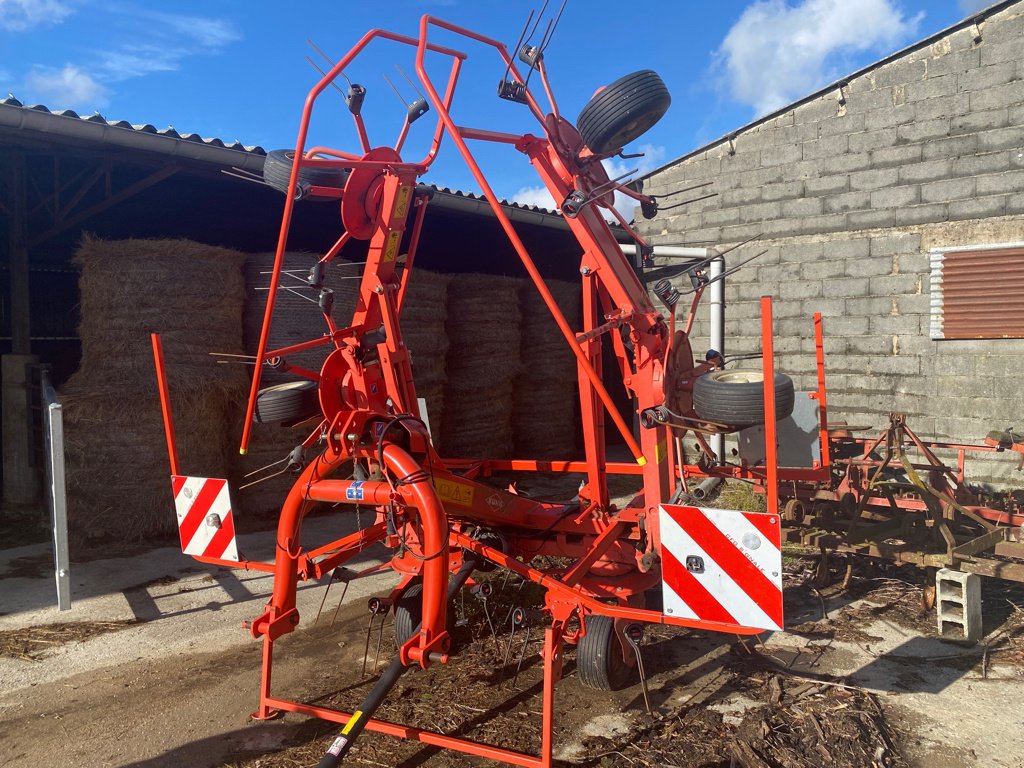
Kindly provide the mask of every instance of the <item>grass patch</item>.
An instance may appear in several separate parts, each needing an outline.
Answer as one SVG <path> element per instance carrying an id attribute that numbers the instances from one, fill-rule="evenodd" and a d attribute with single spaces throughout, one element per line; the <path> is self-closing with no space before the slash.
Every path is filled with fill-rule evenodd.
<path id="1" fill-rule="evenodd" d="M 729 509 L 750 512 L 767 512 L 767 498 L 762 494 L 755 493 L 751 484 L 735 480 L 723 483 L 713 505 L 723 509 Z"/>

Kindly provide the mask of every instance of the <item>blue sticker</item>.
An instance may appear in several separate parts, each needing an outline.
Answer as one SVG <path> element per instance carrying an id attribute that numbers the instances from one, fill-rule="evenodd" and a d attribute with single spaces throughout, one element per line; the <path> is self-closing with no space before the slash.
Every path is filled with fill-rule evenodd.
<path id="1" fill-rule="evenodd" d="M 362 486 L 364 481 L 354 481 L 349 488 L 346 489 L 346 500 L 361 501 L 364 499 L 364 493 Z"/>
<path id="2" fill-rule="evenodd" d="M 378 390 L 378 386 L 376 383 L 372 383 L 370 387 L 370 391 L 373 395 L 377 394 Z"/>

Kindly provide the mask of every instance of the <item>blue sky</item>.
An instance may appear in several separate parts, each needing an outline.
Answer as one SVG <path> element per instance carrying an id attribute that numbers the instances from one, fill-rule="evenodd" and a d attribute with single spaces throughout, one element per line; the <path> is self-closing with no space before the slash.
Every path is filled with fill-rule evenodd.
<path id="1" fill-rule="evenodd" d="M 543 0 L 391 0 L 384 2 L 314 0 L 292 3 L 227 0 L 0 0 L 0 91 L 11 92 L 24 102 L 142 123 L 273 148 L 293 147 L 303 100 L 319 76 L 304 57 L 319 58 L 305 43 L 308 37 L 336 61 L 369 29 L 377 26 L 414 36 L 424 12 L 460 24 L 514 46 L 530 9 L 539 9 Z M 546 57 L 560 110 L 572 121 L 598 87 L 637 69 L 652 68 L 664 78 L 674 101 L 667 116 L 629 149 L 647 151 L 644 159 L 613 163 L 615 170 L 649 169 L 679 156 L 753 119 L 990 4 L 987 0 L 737 0 L 624 3 L 619 0 L 569 0 Z M 494 90 L 503 70 L 494 51 L 440 34 L 435 39 L 469 52 L 454 111 L 458 123 L 496 130 L 523 132 L 538 130 L 523 107 L 497 99 Z M 372 47 L 348 72 L 369 90 L 365 110 L 373 145 L 393 144 L 406 111 L 384 77 L 385 73 L 407 102 L 416 96 L 396 65 L 414 79 L 412 49 L 396 45 Z M 545 205 L 534 172 L 522 156 L 507 147 L 478 148 L 492 186 L 503 196 Z M 357 146 L 348 113 L 337 94 L 327 93 L 318 104 L 312 137 L 319 143 L 354 152 Z M 425 180 L 466 191 L 478 188 L 450 143 Z M 420 159 L 433 124 L 431 113 L 414 126 L 405 157 Z M 448 64 L 437 60 L 430 72 L 443 77 Z M 546 18 L 561 4 L 552 0 Z"/>

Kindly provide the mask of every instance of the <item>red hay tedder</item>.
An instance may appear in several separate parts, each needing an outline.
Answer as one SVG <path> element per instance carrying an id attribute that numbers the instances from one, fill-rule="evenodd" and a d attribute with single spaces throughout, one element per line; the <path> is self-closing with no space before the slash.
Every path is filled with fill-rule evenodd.
<path id="1" fill-rule="evenodd" d="M 513 54 L 500 42 L 425 15 L 417 37 L 372 30 L 327 72 L 307 97 L 294 151 L 268 156 L 265 178 L 287 194 L 241 446 L 246 451 L 253 421 L 317 423 L 293 458 L 296 479 L 280 510 L 275 563 L 238 561 L 226 481 L 180 476 L 158 335 L 153 338 L 183 550 L 205 563 L 273 572 L 273 592 L 264 612 L 250 624 L 252 635 L 263 640 L 262 685 L 256 719 L 294 711 L 344 724 L 320 765 L 337 766 L 364 729 L 523 766 L 551 766 L 556 694 L 566 643 L 575 645 L 580 680 L 594 688 L 615 688 L 637 662 L 636 643 L 641 622 L 742 634 L 782 628 L 780 479 L 794 500 L 787 510 L 795 520 L 798 504 L 825 501 L 823 489 L 860 516 L 868 507 L 868 495 L 835 484 L 835 461 L 830 461 L 820 317 L 816 322 L 819 366 L 817 400 L 823 458 L 812 469 L 778 470 L 775 423 L 793 408 L 793 383 L 773 371 L 770 298 L 762 299 L 762 370 L 732 377 L 718 355 L 695 363 L 688 336 L 707 277 L 696 280 L 688 318 L 676 329 L 677 294 L 663 296 L 669 312 L 658 311 L 605 220 L 608 215 L 633 232 L 612 205 L 616 190 L 635 199 L 649 218 L 658 211 L 658 199 L 612 181 L 602 165 L 662 117 L 670 97 L 658 74 L 645 70 L 622 78 L 596 93 L 573 125 L 560 114 L 549 83 L 541 46 L 518 43 Z M 577 361 L 586 461 L 483 460 L 443 457 L 436 452 L 419 406 L 400 320 L 430 191 L 416 183 L 436 158 L 446 138 L 464 159 Z M 445 664 L 449 659 L 448 604 L 475 569 L 503 568 L 544 589 L 542 752 L 537 757 L 374 718 L 377 707 L 407 667 Z M 395 613 L 399 652 L 364 701 L 350 713 L 277 697 L 270 690 L 274 643 L 298 626 L 297 582 L 324 578 L 376 541 L 391 547 L 398 586 L 372 610 Z M 369 242 L 355 316 L 342 327 L 332 318 L 330 291 L 319 292 L 327 332 L 305 343 L 268 350 L 269 333 L 294 206 L 302 198 L 337 199 L 344 232 L 311 270 L 308 285 L 322 289 L 324 273 L 351 239 Z M 582 247 L 583 327 L 570 327 L 469 148 L 472 141 L 505 144 L 527 157 Z M 411 105 L 395 146 L 372 145 L 361 116 L 364 88 L 349 82 L 346 99 L 361 146 L 357 153 L 305 145 L 314 104 L 366 47 L 381 40 L 415 48 L 416 74 L 426 97 Z M 466 54 L 430 41 L 439 30 L 490 51 L 505 73 L 498 96 L 519 103 L 536 118 L 536 133 L 512 134 L 459 125 L 450 112 Z M 767 514 L 680 506 L 692 477 L 731 477 L 756 481 L 768 494 Z M 303 516 L 315 501 L 376 507 L 376 520 L 352 534 L 310 549 L 299 542 Z M 483 482 L 492 471 L 586 473 L 577 498 L 563 504 L 536 501 Z M 707 437 L 763 422 L 767 456 L 758 467 L 726 464 L 709 449 Z M 639 441 L 616 407 L 602 378 L 603 337 L 610 339 L 622 378 L 641 420 Z M 321 371 L 289 369 L 303 380 L 261 389 L 261 363 L 289 371 L 285 356 L 316 347 L 326 352 Z M 411 162 L 401 156 L 410 125 L 430 111 L 438 115 L 427 157 Z M 610 500 L 608 474 L 642 475 L 643 491 L 621 509 Z M 605 450 L 605 419 L 621 436 L 635 462 L 609 462 Z M 427 75 L 427 55 L 450 59 L 450 73 L 442 91 Z M 685 463 L 680 441 L 685 434 L 694 438 L 702 460 Z M 660 589 L 665 607 L 648 610 L 643 595 Z M 527 85 L 535 72 L 548 105 L 543 108 Z M 534 562 L 542 555 L 566 563 L 554 569 Z"/>

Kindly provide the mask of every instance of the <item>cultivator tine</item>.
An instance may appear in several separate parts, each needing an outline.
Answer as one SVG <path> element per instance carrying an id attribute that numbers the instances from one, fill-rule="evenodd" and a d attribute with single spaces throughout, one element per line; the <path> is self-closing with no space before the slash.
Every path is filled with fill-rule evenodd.
<path id="1" fill-rule="evenodd" d="M 314 626 L 317 625 L 326 601 L 330 589 L 333 583 L 335 576 L 335 571 L 332 569 L 329 580 L 324 591 L 314 622 Z"/>
<path id="2" fill-rule="evenodd" d="M 520 673 L 523 662 L 525 658 L 525 654 L 531 638 L 531 626 L 526 623 L 526 635 L 521 650 L 515 674 L 510 687 L 514 690 Z"/>
<path id="3" fill-rule="evenodd" d="M 486 620 L 490 630 L 496 653 L 500 652 L 496 631 L 488 607 L 488 599 L 494 592 L 492 585 L 488 581 L 475 586 L 471 590 L 473 595 L 480 599 Z"/>
<path id="4" fill-rule="evenodd" d="M 643 639 L 643 629 L 642 625 L 634 623 L 626 627 L 624 633 L 624 637 L 632 649 L 636 657 L 638 671 L 642 687 L 642 691 L 646 710 L 649 715 L 653 712 L 650 704 L 648 687 L 640 645 Z"/>
<path id="5" fill-rule="evenodd" d="M 499 687 L 503 682 L 505 673 L 517 629 L 522 626 L 526 626 L 526 638 L 521 651 L 515 675 L 512 684 L 513 688 L 518 677 L 525 654 L 525 650 L 530 638 L 530 628 L 527 622 L 527 614 L 526 610 L 520 607 L 515 607 L 510 613 L 512 628 L 506 648 L 502 664 L 501 673 L 499 679 Z"/>
<path id="6" fill-rule="evenodd" d="M 519 586 L 516 591 L 515 595 L 513 597 L 513 601 L 519 596 L 526 582 L 526 579 L 521 579 Z M 511 606 L 502 624 L 507 624 L 511 619 L 516 608 Z"/>
<path id="7" fill-rule="evenodd" d="M 344 583 L 343 593 L 332 618 L 331 625 L 333 626 L 337 613 L 343 603 L 350 582 L 356 575 L 355 573 L 346 568 L 340 566 L 332 569 L 328 583 L 325 590 L 314 622 L 314 626 L 318 623 L 331 587 L 336 578 Z"/>
<path id="8" fill-rule="evenodd" d="M 375 597 L 368 600 L 368 608 L 370 613 L 370 617 L 367 629 L 362 670 L 361 677 L 365 677 L 365 672 L 368 659 L 370 640 L 374 624 L 378 616 L 380 617 L 378 636 L 375 653 L 374 673 L 376 673 L 377 667 L 379 660 L 379 655 L 385 620 L 384 618 L 390 609 L 389 603 L 381 598 Z"/>
<path id="9" fill-rule="evenodd" d="M 332 617 L 330 626 L 334 625 L 338 614 L 343 603 L 346 595 L 349 584 L 347 580 L 344 584 L 343 592 L 341 597 Z"/>
<path id="10" fill-rule="evenodd" d="M 266 186 L 266 182 L 262 178 L 262 177 L 244 170 L 233 167 L 230 171 L 223 169 L 220 171 L 225 175 L 242 180 Z"/>

